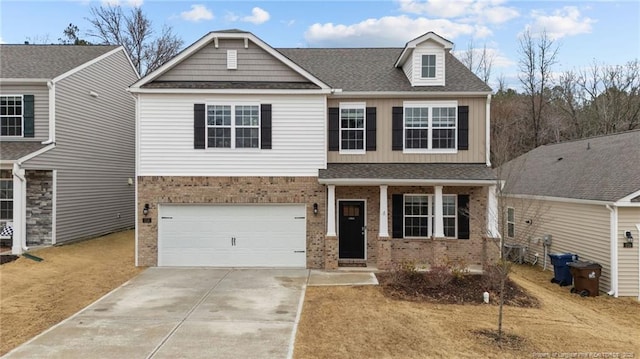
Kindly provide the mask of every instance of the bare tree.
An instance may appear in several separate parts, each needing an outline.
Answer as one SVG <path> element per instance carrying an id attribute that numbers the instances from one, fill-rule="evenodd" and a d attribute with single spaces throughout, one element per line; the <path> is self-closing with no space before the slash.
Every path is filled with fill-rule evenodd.
<path id="1" fill-rule="evenodd" d="M 486 44 L 484 45 L 482 49 L 478 49 L 474 48 L 474 44 L 472 40 L 468 44 L 467 50 L 459 52 L 458 57 L 463 64 L 486 83 L 488 83 L 490 79 L 495 55 L 488 50 Z"/>
<path id="2" fill-rule="evenodd" d="M 158 36 L 154 36 L 155 34 L 151 20 L 145 15 L 140 7 L 135 7 L 127 14 L 123 13 L 123 9 L 119 6 L 108 6 L 92 7 L 90 22 L 95 29 L 88 34 L 99 39 L 103 44 L 122 45 L 128 52 L 135 67 L 140 74 L 146 74 L 156 69 L 178 53 L 183 44 L 182 40 L 174 33 L 171 27 L 165 25 Z"/>
<path id="3" fill-rule="evenodd" d="M 57 40 L 62 44 L 69 45 L 91 45 L 91 43 L 85 40 L 80 38 L 80 29 L 74 24 L 70 23 L 63 31 L 63 36 Z"/>
<path id="4" fill-rule="evenodd" d="M 520 53 L 519 66 L 520 72 L 519 79 L 524 88 L 524 92 L 529 98 L 529 104 L 527 114 L 531 132 L 531 146 L 534 148 L 544 143 L 543 135 L 546 128 L 546 115 L 545 111 L 549 102 L 549 93 L 548 91 L 552 81 L 552 66 L 557 62 L 558 47 L 551 38 L 543 31 L 538 38 L 534 38 L 528 29 L 521 37 L 519 41 L 519 47 Z"/>

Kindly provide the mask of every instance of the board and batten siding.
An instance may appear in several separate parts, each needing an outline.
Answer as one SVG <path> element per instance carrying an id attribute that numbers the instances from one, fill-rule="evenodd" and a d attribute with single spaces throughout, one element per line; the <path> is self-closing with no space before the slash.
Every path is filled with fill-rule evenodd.
<path id="1" fill-rule="evenodd" d="M 640 260 L 639 256 L 640 248 L 640 234 L 637 225 L 640 225 L 640 208 L 637 207 L 633 208 L 618 208 L 618 266 L 619 276 L 618 280 L 619 292 L 619 296 L 627 296 L 640 297 Z M 622 244 L 626 242 L 624 235 L 625 231 L 631 231 L 632 235 L 634 239 L 633 248 L 624 248 Z"/>
<path id="2" fill-rule="evenodd" d="M 277 82 L 309 82 L 305 78 L 277 59 L 254 43 L 249 40 L 249 47 L 245 48 L 243 39 L 219 39 L 218 48 L 211 42 L 156 79 L 156 81 L 254 81 Z M 227 50 L 237 50 L 237 69 L 227 69 Z"/>
<path id="3" fill-rule="evenodd" d="M 245 95 L 241 96 L 225 95 L 186 95 L 140 94 L 138 105 L 139 117 L 138 132 L 138 176 L 318 176 L 318 169 L 326 168 L 326 134 L 326 101 L 323 95 Z M 230 149 L 216 148 L 194 149 L 194 107 L 195 103 L 214 104 L 272 104 L 272 149 Z"/>
<path id="4" fill-rule="evenodd" d="M 56 85 L 56 148 L 25 163 L 24 167 L 30 169 L 57 169 L 56 193 L 56 238 L 58 243 L 101 235 L 134 226 L 135 197 L 134 186 L 128 184 L 128 179 L 135 177 L 135 101 L 125 89 L 138 79 L 123 51 L 119 51 L 59 81 Z M 90 90 L 99 95 L 95 98 L 89 95 Z"/>
<path id="5" fill-rule="evenodd" d="M 2 140 L 19 141 L 46 141 L 49 137 L 49 91 L 46 84 L 40 84 L 36 85 L 28 84 L 23 85 L 7 84 L 0 83 L 0 95 L 34 95 L 34 137 L 7 137 L 9 138 L 2 137 Z"/>
<path id="6" fill-rule="evenodd" d="M 524 244 L 528 246 L 528 257 L 530 261 L 535 253 L 539 254 L 538 264 L 542 265 L 545 259 L 542 238 L 547 234 L 552 235 L 552 243 L 548 253 L 570 253 L 577 254 L 580 260 L 595 261 L 603 266 L 600 281 L 600 290 L 606 292 L 610 290 L 611 271 L 610 260 L 610 211 L 603 205 L 570 203 L 554 201 L 513 199 L 507 199 L 508 206 L 514 207 L 516 216 L 515 232 L 528 230 L 524 226 L 530 226 L 524 221 L 529 220 L 538 222 L 529 242 Z M 547 255 L 546 261 L 548 269 L 554 270 Z"/>
<path id="7" fill-rule="evenodd" d="M 340 102 L 366 102 L 366 107 L 376 107 L 376 136 L 377 146 L 376 151 L 367 151 L 363 154 L 341 154 L 337 151 L 329 151 L 328 156 L 328 163 L 419 163 L 423 162 L 438 163 L 485 163 L 486 143 L 485 125 L 486 121 L 486 97 L 472 98 L 426 98 L 397 99 L 366 99 L 332 98 L 328 100 L 328 107 L 339 107 Z M 469 150 L 459 150 L 453 154 L 418 154 L 392 150 L 392 107 L 402 107 L 404 101 L 450 101 L 453 100 L 457 101 L 459 106 L 469 106 Z"/>

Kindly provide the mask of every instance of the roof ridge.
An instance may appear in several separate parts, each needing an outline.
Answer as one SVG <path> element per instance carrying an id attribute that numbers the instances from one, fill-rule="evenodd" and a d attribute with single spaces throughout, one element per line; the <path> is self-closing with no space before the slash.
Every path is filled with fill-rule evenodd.
<path id="1" fill-rule="evenodd" d="M 606 134 L 595 135 L 587 137 L 576 139 L 567 140 L 559 142 L 546 144 L 542 145 L 538 147 L 537 148 L 554 146 L 578 142 L 607 137 L 628 134 L 636 132 L 640 132 L 640 129 L 632 129 L 634 130 L 629 130 L 618 132 Z"/>

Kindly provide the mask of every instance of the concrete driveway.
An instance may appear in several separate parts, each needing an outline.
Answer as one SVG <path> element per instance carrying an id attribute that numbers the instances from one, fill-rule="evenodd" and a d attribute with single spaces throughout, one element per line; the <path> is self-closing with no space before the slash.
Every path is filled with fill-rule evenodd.
<path id="1" fill-rule="evenodd" d="M 149 268 L 140 275 L 68 319 L 7 354 L 6 358 L 235 358 L 286 358 L 292 356 L 293 340 L 309 272 L 304 269 L 220 269 L 198 268 Z"/>

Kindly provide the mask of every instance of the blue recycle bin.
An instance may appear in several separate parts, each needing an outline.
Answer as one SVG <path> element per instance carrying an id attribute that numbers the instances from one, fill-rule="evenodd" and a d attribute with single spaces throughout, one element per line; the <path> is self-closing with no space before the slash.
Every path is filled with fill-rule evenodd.
<path id="1" fill-rule="evenodd" d="M 567 264 L 578 260 L 578 255 L 570 253 L 550 253 L 549 255 L 551 263 L 554 267 L 554 276 L 551 280 L 552 283 L 556 283 L 562 286 L 568 286 L 572 284 L 573 280 L 570 269 L 569 265 Z"/>

